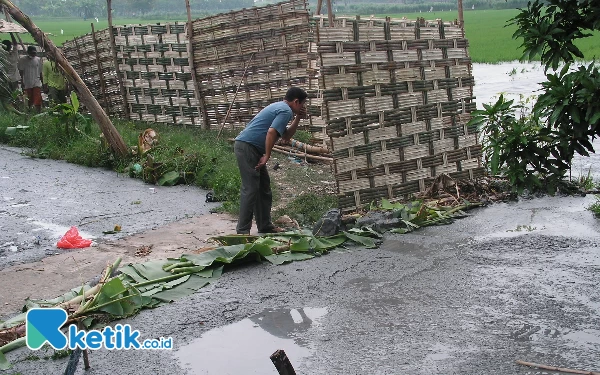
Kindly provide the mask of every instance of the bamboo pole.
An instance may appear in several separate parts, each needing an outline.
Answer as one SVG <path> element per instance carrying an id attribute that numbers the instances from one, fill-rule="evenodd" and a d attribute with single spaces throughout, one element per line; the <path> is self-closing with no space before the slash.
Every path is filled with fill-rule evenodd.
<path id="1" fill-rule="evenodd" d="M 334 27 L 333 20 L 333 13 L 332 4 L 332 0 L 327 0 L 328 18 L 329 23 L 329 27 Z"/>
<path id="2" fill-rule="evenodd" d="M 114 126 L 111 121 L 78 74 L 63 55 L 54 44 L 33 22 L 33 21 L 9 0 L 0 0 L 0 5 L 4 5 L 13 19 L 27 29 L 37 43 L 41 45 L 45 46 L 47 55 L 55 61 L 61 68 L 64 72 L 67 79 L 76 90 L 79 95 L 81 101 L 89 110 L 93 118 L 98 124 L 106 140 L 113 152 L 120 156 L 124 156 L 128 154 L 128 149 L 123 139 Z"/>
<path id="3" fill-rule="evenodd" d="M 96 36 L 95 28 L 93 23 L 91 23 L 92 35 L 97 66 L 101 89 L 105 106 L 105 110 L 110 116 L 110 108 L 106 93 L 106 88 L 104 78 L 103 69 L 100 58 L 98 50 L 98 42 Z"/>
<path id="4" fill-rule="evenodd" d="M 564 368 L 557 367 L 528 362 L 523 361 L 521 360 L 517 360 L 516 363 L 525 366 L 548 370 L 574 374 L 593 375 L 600 375 L 600 372 L 589 371 Z"/>
<path id="5" fill-rule="evenodd" d="M 129 107 L 127 99 L 127 92 L 123 84 L 123 77 L 121 72 L 120 72 L 117 54 L 116 41 L 114 33 L 112 15 L 112 0 L 107 0 L 108 21 L 109 31 L 111 46 L 111 51 L 113 55 L 114 65 L 116 75 L 123 101 L 123 111 L 125 119 L 129 119 Z"/>
<path id="6" fill-rule="evenodd" d="M 217 140 L 218 140 L 221 134 L 227 120 L 229 116 L 234 103 L 240 88 L 245 78 L 248 69 L 252 60 L 253 60 L 255 53 L 253 53 L 250 58 L 246 66 L 239 84 L 237 88 L 231 103 L 226 114 L 224 118 L 221 126 L 217 135 Z"/>
<path id="7" fill-rule="evenodd" d="M 464 28 L 464 19 L 463 4 L 463 0 L 458 0 L 458 16 L 459 26 L 462 28 Z"/>
<path id="8" fill-rule="evenodd" d="M 330 152 L 327 148 L 319 146 L 314 146 L 294 139 L 290 139 L 289 141 L 285 143 L 282 141 L 278 142 L 280 146 L 289 146 L 296 149 L 302 150 L 307 153 L 320 154 L 330 154 Z"/>
<path id="9" fill-rule="evenodd" d="M 273 147 L 273 151 L 279 152 L 288 155 L 301 157 L 306 159 L 310 159 L 327 162 L 329 163 L 333 162 L 333 159 L 328 157 L 318 156 L 300 152 L 296 152 L 291 149 L 287 149 L 281 146 L 275 145 Z"/>
<path id="10" fill-rule="evenodd" d="M 202 114 L 203 120 L 203 129 L 210 129 L 210 124 L 208 114 L 205 103 L 204 98 L 201 93 L 197 79 L 196 74 L 194 59 L 192 37 L 193 39 L 193 26 L 191 14 L 191 9 L 189 0 L 185 0 L 188 20 L 187 26 L 188 28 L 188 57 L 191 71 L 192 75 L 192 82 L 194 86 L 194 90 L 199 102 L 200 110 Z"/>
<path id="11" fill-rule="evenodd" d="M 322 1 L 324 0 L 318 0 L 316 12 L 316 15 L 320 15 L 321 13 L 322 5 Z"/>

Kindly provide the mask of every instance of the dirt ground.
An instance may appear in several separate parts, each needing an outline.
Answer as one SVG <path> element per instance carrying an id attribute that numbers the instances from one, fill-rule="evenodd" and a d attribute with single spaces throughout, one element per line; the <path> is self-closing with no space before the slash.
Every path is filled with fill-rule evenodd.
<path id="1" fill-rule="evenodd" d="M 118 179 L 112 174 L 96 170 L 90 170 L 61 162 L 36 160 L 23 157 L 17 153 L 3 151 L 4 158 L 11 163 L 5 174 L 12 177 L 1 181 L 10 181 L 15 190 L 12 195 L 6 188 L 2 195 L 21 196 L 15 200 L 6 200 L 6 210 L 1 212 L 10 213 L 10 219 L 16 216 L 27 218 L 35 217 L 36 213 L 58 209 L 59 198 L 49 203 L 44 197 L 61 194 L 74 197 L 72 204 L 62 210 L 74 212 L 85 202 L 93 207 L 89 192 L 66 192 L 64 183 L 58 186 L 53 182 L 43 183 L 39 181 L 55 167 L 57 174 L 66 173 L 71 175 L 87 173 L 75 186 L 88 186 L 88 190 L 105 190 L 108 183 L 113 202 L 123 196 L 121 203 L 98 201 L 95 211 L 98 227 L 94 232 L 89 226 L 81 226 L 80 230 L 90 230 L 89 235 L 98 235 L 93 247 L 69 251 L 57 250 L 49 237 L 45 238 L 52 246 L 34 260 L 24 257 L 15 264 L 0 269 L 0 318 L 14 315 L 22 308 L 27 298 L 38 299 L 55 298 L 99 275 L 108 264 L 121 257 L 123 265 L 173 257 L 201 249 L 210 245 L 209 237 L 225 234 L 235 233 L 236 217 L 227 214 L 207 213 L 208 209 L 200 207 L 194 200 L 198 193 L 186 191 L 178 192 L 171 188 L 158 189 L 156 194 L 147 195 L 148 187 L 132 179 Z M 273 209 L 284 206 L 300 194 L 308 192 L 335 193 L 335 183 L 329 164 L 308 163 L 285 154 L 274 154 L 269 164 L 270 172 L 277 200 Z M 28 187 L 25 181 L 18 180 L 19 172 L 28 169 L 47 172 L 43 175 L 37 175 L 38 181 L 30 181 L 45 188 L 39 192 L 40 197 L 28 196 L 23 191 L 40 190 L 34 186 Z M 101 231 L 114 222 L 122 222 L 135 227 L 128 235 L 111 238 L 103 235 Z M 19 252 L 9 254 L 14 255 L 27 254 L 40 247 L 25 241 L 19 242 L 16 236 L 2 238 L 0 242 L 19 244 Z M 6 232 L 23 233 L 21 237 L 35 232 L 24 228 L 32 220 L 28 219 L 18 224 L 0 226 Z M 66 219 L 57 214 L 39 220 L 53 223 L 80 222 L 80 217 L 75 215 Z M 161 223 L 156 217 L 172 215 L 173 203 L 179 207 L 178 217 L 167 223 Z M 101 181 L 97 188 L 89 188 L 89 179 Z M 194 211 L 180 211 L 186 206 L 196 206 Z M 138 198 L 142 203 L 134 205 L 128 202 Z M 110 216 L 104 216 L 104 212 L 111 212 Z M 79 215 L 91 215 L 88 211 Z M 137 217 L 133 223 L 130 217 Z M 256 234 L 256 226 L 251 233 Z"/>
<path id="2" fill-rule="evenodd" d="M 100 274 L 107 264 L 114 262 L 119 257 L 123 258 L 121 265 L 143 262 L 156 259 L 164 259 L 199 250 L 210 245 L 208 238 L 235 231 L 236 218 L 226 214 L 208 214 L 201 216 L 182 220 L 142 233 L 130 236 L 123 239 L 101 243 L 95 246 L 46 257 L 40 261 L 8 267 L 0 271 L 0 283 L 3 287 L 4 298 L 0 307 L 0 316 L 12 315 L 23 307 L 26 298 L 39 299 L 54 298 Z"/>

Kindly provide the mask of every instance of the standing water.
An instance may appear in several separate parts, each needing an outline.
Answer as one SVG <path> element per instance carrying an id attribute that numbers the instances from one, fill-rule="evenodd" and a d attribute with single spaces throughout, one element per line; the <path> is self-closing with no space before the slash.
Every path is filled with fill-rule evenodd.
<path id="1" fill-rule="evenodd" d="M 191 370 L 189 374 L 197 375 L 210 374 L 228 375 L 249 374 L 278 374 L 269 356 L 279 349 L 283 349 L 293 364 L 298 364 L 313 355 L 315 350 L 315 343 L 306 338 L 312 336 L 308 333 L 318 329 L 320 319 L 327 313 L 327 308 L 310 308 L 306 307 L 295 309 L 276 309 L 268 310 L 227 326 L 216 328 L 205 333 L 198 339 L 183 347 L 175 354 L 184 366 Z"/>
<path id="2" fill-rule="evenodd" d="M 507 99 L 514 99 L 516 104 L 521 98 L 525 99 L 532 96 L 541 94 L 541 83 L 546 80 L 543 66 L 539 63 L 508 62 L 500 64 L 473 64 L 473 74 L 475 78 L 474 94 L 478 109 L 483 109 L 483 104 L 494 104 L 502 92 Z M 591 153 L 589 157 L 583 157 L 576 154 L 572 166 L 572 176 L 574 180 L 580 177 L 585 177 L 589 174 L 600 179 L 600 155 Z M 592 144 L 596 150 L 600 149 L 600 141 L 596 140 Z"/>

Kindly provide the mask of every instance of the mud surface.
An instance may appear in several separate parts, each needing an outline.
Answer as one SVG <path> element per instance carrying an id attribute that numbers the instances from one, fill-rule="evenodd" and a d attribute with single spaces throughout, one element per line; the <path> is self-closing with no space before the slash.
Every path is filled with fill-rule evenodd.
<path id="1" fill-rule="evenodd" d="M 77 226 L 82 237 L 100 243 L 125 237 L 175 221 L 208 213 L 211 207 L 216 207 L 218 203 L 205 203 L 206 191 L 190 186 L 164 187 L 146 184 L 139 180 L 108 170 L 82 167 L 59 161 L 28 158 L 22 155 L 20 149 L 0 146 L 0 269 L 10 265 L 38 261 L 46 256 L 63 253 L 55 245 L 71 226 Z M 114 230 L 115 225 L 121 225 L 121 233 L 107 235 L 102 232 Z"/>
<path id="2" fill-rule="evenodd" d="M 239 374 L 276 374 L 268 356 L 277 349 L 286 349 L 298 374 L 532 374 L 540 372 L 515 364 L 516 359 L 565 367 L 593 370 L 600 369 L 600 294 L 597 281 L 600 259 L 598 223 L 584 207 L 591 202 L 589 198 L 546 198 L 496 205 L 474 211 L 471 216 L 447 226 L 427 228 L 412 234 L 387 236 L 382 248 L 369 250 L 355 248 L 331 253 L 323 257 L 282 266 L 255 264 L 229 269 L 217 284 L 170 305 L 144 312 L 126 321 L 141 331 L 143 337 L 174 337 L 174 351 L 96 351 L 91 354 L 92 368 L 87 374 L 131 373 L 176 374 Z M 25 374 L 58 373 L 66 364 L 65 360 L 22 360 L 14 368 Z M 26 348 L 9 355 L 17 360 L 31 354 Z"/>
<path id="3" fill-rule="evenodd" d="M 517 359 L 556 366 L 600 371 L 600 292 L 598 288 L 600 225 L 586 208 L 595 198 L 589 197 L 549 197 L 495 205 L 470 212 L 471 216 L 446 226 L 426 228 L 407 235 L 389 235 L 379 249 L 353 248 L 335 251 L 323 257 L 281 266 L 254 264 L 229 268 L 217 283 L 177 302 L 122 321 L 141 331 L 142 338 L 173 337 L 175 347 L 173 351 L 95 351 L 90 354 L 92 369 L 86 372 L 80 367 L 77 374 L 277 374 L 268 357 L 277 349 L 285 349 L 298 374 L 552 374 L 515 364 Z M 66 359 L 52 360 L 43 357 L 53 354 L 51 350 L 32 352 L 24 348 L 7 355 L 16 364 L 7 374 L 61 374 L 66 366 Z M 111 196 L 130 190 L 129 197 L 112 211 L 98 208 L 95 216 L 118 211 L 135 199 L 148 200 L 144 193 L 150 186 L 102 171 L 103 184 L 91 191 L 103 191 L 123 182 Z M 96 173 L 79 167 L 48 161 L 32 161 L 55 172 L 57 181 L 62 174 Z M 171 196 L 171 210 L 183 210 L 170 218 L 184 216 L 193 206 L 185 203 L 203 201 L 201 195 L 197 201 L 177 201 L 178 196 Z M 110 217 L 93 229 L 82 227 L 97 236 L 117 223 Z M 176 246 L 191 248 L 196 245 L 191 237 L 181 236 Z M 44 220 L 58 220 L 65 228 L 73 223 L 58 214 Z M 59 191 L 66 195 L 79 186 L 65 185 Z M 162 221 L 151 214 L 147 226 L 159 225 Z M 42 197 L 60 196 L 33 189 Z M 43 174 L 43 169 L 32 168 L 31 173 Z M 136 244 L 142 244 L 145 238 L 137 237 Z M 83 202 L 90 195 L 82 194 Z M 24 220 L 32 215 L 23 213 Z"/>

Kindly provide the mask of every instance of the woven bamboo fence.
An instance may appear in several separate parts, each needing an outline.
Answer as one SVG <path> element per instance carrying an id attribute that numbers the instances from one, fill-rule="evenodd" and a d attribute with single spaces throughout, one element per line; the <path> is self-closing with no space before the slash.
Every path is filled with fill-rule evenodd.
<path id="1" fill-rule="evenodd" d="M 73 67 L 78 73 L 100 104 L 109 115 L 124 116 L 124 99 L 120 91 L 119 81 L 115 67 L 111 46 L 109 28 L 104 30 L 93 32 L 66 42 L 62 46 L 63 53 Z"/>
<path id="2" fill-rule="evenodd" d="M 445 173 L 457 179 L 478 177 L 483 174 L 480 161 L 482 151 L 476 128 L 467 126 L 471 111 L 475 109 L 471 63 L 463 30 L 454 23 L 442 21 L 338 18 L 330 25 L 325 17 L 310 17 L 305 0 L 292 0 L 282 3 L 231 12 L 193 21 L 190 44 L 186 24 L 147 25 L 114 28 L 118 65 L 116 70 L 110 59 L 107 30 L 66 42 L 66 55 L 94 91 L 101 104 L 106 105 L 112 113 L 120 113 L 115 106 L 126 102 L 130 118 L 148 121 L 202 126 L 212 129 L 240 129 L 265 106 L 282 99 L 290 86 L 301 86 L 309 92 L 309 118 L 301 124 L 333 149 L 335 175 L 340 195 L 340 207 L 347 212 L 383 198 L 394 199 L 422 191 L 438 174 Z M 117 69 L 125 86 L 125 98 L 120 94 L 116 73 Z"/>
<path id="3" fill-rule="evenodd" d="M 115 39 L 119 69 L 123 78 L 129 108 L 130 118 L 146 121 L 198 126 L 202 126 L 202 116 L 198 97 L 196 93 L 189 61 L 188 42 L 186 24 L 170 24 L 142 25 L 116 28 Z"/>
<path id="4" fill-rule="evenodd" d="M 317 85 L 315 64 L 310 62 L 309 45 L 310 34 L 309 15 L 305 0 L 292 0 L 287 2 L 226 13 L 194 21 L 192 41 L 196 78 L 213 128 L 224 126 L 229 129 L 243 128 L 260 110 L 269 104 L 283 99 L 289 86 L 299 86 L 309 90 Z M 300 126 L 311 126 L 310 120 L 305 120 Z M 324 124 L 318 130 L 324 129 Z"/>
<path id="5" fill-rule="evenodd" d="M 471 63 L 467 50 L 467 41 L 461 28 L 454 24 L 440 21 L 373 19 L 368 20 L 337 18 L 331 28 L 326 18 L 318 18 L 317 23 L 318 50 L 321 68 L 319 84 L 323 101 L 323 114 L 332 143 L 336 179 L 340 195 L 340 207 L 345 210 L 352 210 L 383 198 L 394 199 L 425 190 L 427 183 L 443 172 L 454 178 L 475 178 L 483 173 L 480 163 L 481 147 L 478 143 L 477 128 L 467 126 L 471 111 L 476 110 L 472 89 L 474 82 L 471 72 Z"/>

